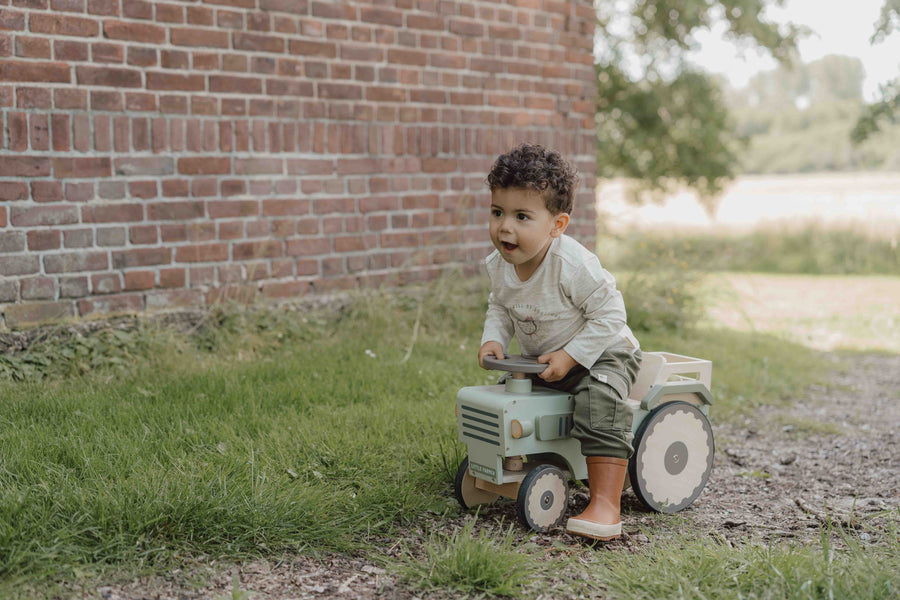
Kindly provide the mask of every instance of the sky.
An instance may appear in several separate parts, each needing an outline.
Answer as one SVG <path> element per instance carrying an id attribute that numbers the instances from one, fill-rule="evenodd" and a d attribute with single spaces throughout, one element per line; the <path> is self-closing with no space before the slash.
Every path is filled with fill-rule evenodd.
<path id="1" fill-rule="evenodd" d="M 866 73 L 863 89 L 864 98 L 871 101 L 877 97 L 878 84 L 900 77 L 900 32 L 896 32 L 886 40 L 874 45 L 870 43 L 884 0 L 842 0 L 834 3 L 824 0 L 787 0 L 782 7 L 770 6 L 767 13 L 776 22 L 791 22 L 808 27 L 813 33 L 799 42 L 799 51 L 803 62 L 810 62 L 831 54 L 838 54 L 857 57 L 863 62 Z M 740 49 L 733 43 L 723 39 L 724 26 L 719 26 L 710 31 L 695 35 L 700 48 L 691 54 L 691 61 L 711 72 L 723 74 L 735 88 L 743 87 L 755 73 L 776 68 L 776 63 L 772 58 L 754 49 Z"/>

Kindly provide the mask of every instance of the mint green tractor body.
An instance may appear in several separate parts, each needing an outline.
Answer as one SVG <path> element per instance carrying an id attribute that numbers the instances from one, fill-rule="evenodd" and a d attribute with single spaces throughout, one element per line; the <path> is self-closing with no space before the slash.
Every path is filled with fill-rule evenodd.
<path id="1" fill-rule="evenodd" d="M 511 357 L 506 361 L 496 361 L 492 367 L 511 371 L 504 384 L 461 388 L 457 396 L 458 439 L 467 446 L 468 454 L 456 476 L 456 497 L 465 508 L 492 502 L 502 496 L 516 499 L 518 516 L 531 528 L 543 532 L 562 523 L 568 503 L 568 480 L 587 480 L 587 466 L 578 441 L 570 435 L 573 426 L 574 396 L 539 386 L 513 369 L 522 368 L 533 374 L 543 368 L 526 359 Z M 626 488 L 631 485 L 639 499 L 652 510 L 674 513 L 690 505 L 703 489 L 711 471 L 715 445 L 707 415 L 713 400 L 710 390 L 712 364 L 708 361 L 669 353 L 647 352 L 627 403 L 633 413 L 634 455 L 630 462 Z"/>

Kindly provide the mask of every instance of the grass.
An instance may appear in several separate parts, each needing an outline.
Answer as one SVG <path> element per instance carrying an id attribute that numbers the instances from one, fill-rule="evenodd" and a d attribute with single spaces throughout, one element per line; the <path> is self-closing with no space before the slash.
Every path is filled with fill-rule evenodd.
<path id="1" fill-rule="evenodd" d="M 199 560 L 234 560 L 292 552 L 366 552 L 427 512 L 456 511 L 449 485 L 463 451 L 456 440 L 453 399 L 459 386 L 492 382 L 496 375 L 480 370 L 475 360 L 486 296 L 483 286 L 446 279 L 417 294 L 366 293 L 335 315 L 307 315 L 289 309 L 225 310 L 215 312 L 191 335 L 146 326 L 110 337 L 118 341 L 79 353 L 61 342 L 29 350 L 29 370 L 9 359 L 0 386 L 0 571 L 0 596 L 47 598 L 65 594 L 65 584 L 163 572 Z M 766 335 L 717 329 L 683 330 L 640 334 L 643 346 L 715 359 L 713 423 L 784 402 L 794 390 L 823 378 L 830 368 L 815 351 Z M 493 566 L 494 557 L 530 550 L 510 548 L 502 531 L 486 537 L 462 530 L 447 537 L 433 537 L 425 543 L 429 571 L 410 575 L 417 586 L 447 589 L 480 580 L 472 594 L 518 593 Z M 628 557 L 648 569 L 659 556 Z"/>
<path id="2" fill-rule="evenodd" d="M 486 527 L 474 534 L 475 519 L 471 519 L 460 529 L 448 534 L 431 534 L 424 544 L 424 558 L 407 550 L 397 565 L 397 571 L 403 579 L 416 588 L 426 591 L 444 590 L 463 595 L 483 594 L 505 596 L 515 596 L 526 586 L 534 581 L 539 575 L 539 563 L 531 556 L 521 552 L 515 547 L 516 537 L 512 526 L 504 530 Z"/>
<path id="3" fill-rule="evenodd" d="M 715 290 L 707 311 L 713 321 L 732 330 L 761 332 L 777 336 L 789 343 L 800 343 L 820 350 L 877 350 L 900 353 L 900 305 L 895 300 L 900 297 L 900 276 L 850 276 L 774 275 L 743 273 L 722 273 L 709 276 L 711 288 Z"/>
<path id="4" fill-rule="evenodd" d="M 611 596 L 619 600 L 647 600 L 659 598 L 700 599 L 712 598 L 721 599 L 833 600 L 838 598 L 883 599 L 896 598 L 900 589 L 900 542 L 895 524 L 876 544 L 863 542 L 858 537 L 845 531 L 823 528 L 819 544 L 811 545 L 750 543 L 732 548 L 717 536 L 688 542 L 659 544 L 636 556 L 623 553 L 606 553 L 595 559 L 606 568 L 602 575 Z"/>
<path id="5" fill-rule="evenodd" d="M 900 231 L 895 229 L 892 234 L 871 235 L 862 231 L 817 225 L 796 226 L 772 224 L 746 233 L 727 232 L 721 235 L 678 231 L 668 234 L 645 232 L 635 232 L 624 236 L 615 243 L 603 242 L 610 251 L 605 261 L 618 270 L 640 269 L 655 262 L 664 261 L 673 256 L 684 263 L 707 271 L 721 271 L 823 275 L 895 275 L 900 272 L 900 248 L 898 242 Z"/>

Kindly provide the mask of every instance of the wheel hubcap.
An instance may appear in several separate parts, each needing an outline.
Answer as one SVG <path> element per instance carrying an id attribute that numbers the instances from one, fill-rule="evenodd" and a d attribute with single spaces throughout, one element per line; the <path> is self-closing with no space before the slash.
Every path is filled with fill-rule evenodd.
<path id="1" fill-rule="evenodd" d="M 688 462 L 688 448 L 682 441 L 676 441 L 671 444 L 666 451 L 664 460 L 666 471 L 672 475 L 677 475 L 683 471 Z"/>
<path id="2" fill-rule="evenodd" d="M 554 496 L 553 492 L 548 490 L 543 493 L 540 499 L 540 504 L 541 508 L 545 510 L 549 509 L 553 505 L 554 501 Z"/>

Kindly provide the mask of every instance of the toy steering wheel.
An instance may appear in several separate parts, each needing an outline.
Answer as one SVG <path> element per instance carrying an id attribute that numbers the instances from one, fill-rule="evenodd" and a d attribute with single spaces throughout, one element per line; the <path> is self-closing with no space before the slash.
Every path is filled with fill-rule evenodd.
<path id="1" fill-rule="evenodd" d="M 490 369 L 505 371 L 516 374 L 538 374 L 543 372 L 549 365 L 537 362 L 536 357 L 520 355 L 508 355 L 503 359 L 498 359 L 493 355 L 487 355 L 482 358 L 484 366 Z"/>

